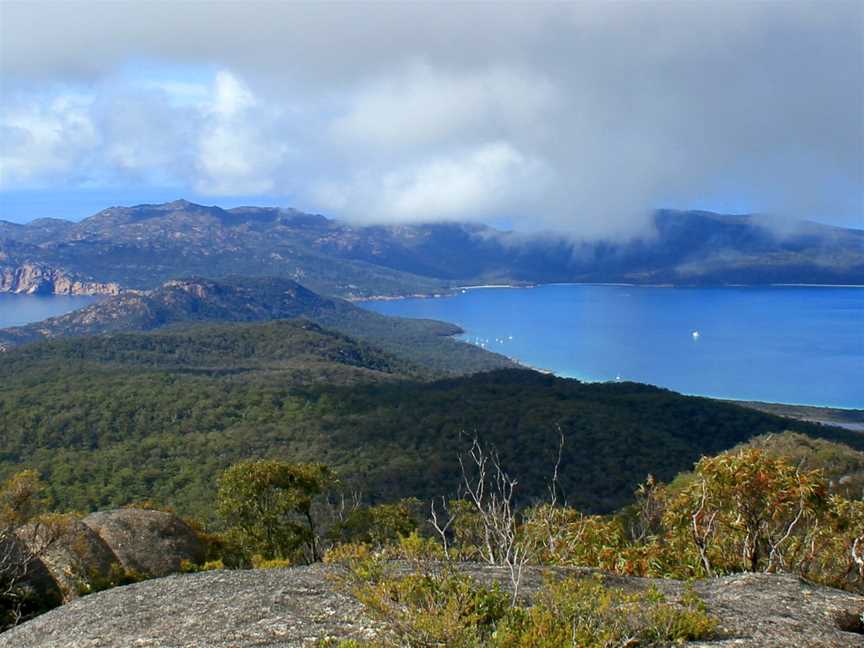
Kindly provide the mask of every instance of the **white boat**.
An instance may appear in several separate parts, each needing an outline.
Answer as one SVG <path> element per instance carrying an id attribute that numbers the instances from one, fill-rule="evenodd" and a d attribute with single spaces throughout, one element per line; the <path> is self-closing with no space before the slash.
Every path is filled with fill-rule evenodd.
<path id="1" fill-rule="evenodd" d="M 700 333 L 698 330 L 694 330 L 691 334 L 693 339 L 697 341 L 700 337 Z"/>

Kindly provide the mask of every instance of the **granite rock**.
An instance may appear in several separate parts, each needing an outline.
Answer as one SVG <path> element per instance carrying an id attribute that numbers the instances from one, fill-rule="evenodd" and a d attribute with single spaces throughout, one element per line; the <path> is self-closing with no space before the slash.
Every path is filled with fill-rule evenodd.
<path id="1" fill-rule="evenodd" d="M 122 567 L 147 577 L 159 577 L 180 571 L 182 562 L 201 563 L 204 558 L 203 546 L 194 530 L 174 514 L 161 511 L 127 508 L 92 513 L 81 521 L 100 537 L 111 550 Z"/>
<path id="2" fill-rule="evenodd" d="M 333 583 L 339 567 L 317 565 L 287 569 L 240 571 L 217 571 L 166 577 L 94 594 L 63 606 L 0 635 L 0 648 L 157 648 L 231 648 L 293 646 L 309 646 L 324 638 L 366 638 L 375 635 L 377 624 L 364 615 L 362 606 Z M 743 574 L 695 582 L 694 588 L 720 622 L 722 637 L 689 645 L 702 648 L 864 647 L 860 623 L 864 607 L 864 596 L 810 584 L 792 575 Z M 679 581 L 606 576 L 609 585 L 635 591 L 654 586 L 672 599 L 685 591 L 686 584 Z M 503 569 L 467 563 L 459 568 L 483 583 L 497 581 L 506 586 L 507 574 Z M 529 598 L 543 582 L 544 569 L 528 569 L 523 590 Z M 574 573 L 591 577 L 593 570 L 555 570 L 558 574 Z"/>

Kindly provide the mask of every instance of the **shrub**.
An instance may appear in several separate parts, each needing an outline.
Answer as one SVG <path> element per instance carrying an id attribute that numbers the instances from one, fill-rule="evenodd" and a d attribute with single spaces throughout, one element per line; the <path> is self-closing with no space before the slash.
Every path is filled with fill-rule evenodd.
<path id="1" fill-rule="evenodd" d="M 226 568 L 225 564 L 220 560 L 206 561 L 202 564 L 198 564 L 187 560 L 182 560 L 180 566 L 180 573 L 195 573 L 214 570 L 222 570 Z"/>
<path id="2" fill-rule="evenodd" d="M 746 449 L 736 453 L 701 459 L 695 467 L 695 480 L 669 501 L 663 519 L 664 526 L 669 529 L 675 548 L 681 550 L 693 569 L 701 575 L 742 571 L 771 571 L 788 567 L 795 538 L 817 524 L 827 505 L 827 486 L 818 471 L 802 471 L 757 449 Z"/>
<path id="3" fill-rule="evenodd" d="M 194 524 L 193 528 L 204 549 L 204 557 L 205 563 L 219 563 L 230 569 L 248 568 L 251 564 L 250 558 L 244 549 L 243 544 L 236 531 L 220 532 L 214 533 L 202 529 L 200 525 Z"/>
<path id="4" fill-rule="evenodd" d="M 422 518 L 420 512 L 423 503 L 413 497 L 392 503 L 358 507 L 349 514 L 345 520 L 334 526 L 332 534 L 334 538 L 346 542 L 361 542 L 380 547 L 398 541 L 400 537 L 407 536 L 418 529 Z"/>
<path id="5" fill-rule="evenodd" d="M 25 470 L 11 476 L 0 485 L 0 631 L 53 607 L 61 602 L 54 592 L 46 591 L 28 580 L 34 563 L 47 552 L 68 533 L 70 517 L 46 512 L 49 504 L 46 486 L 34 470 Z"/>
<path id="6" fill-rule="evenodd" d="M 120 586 L 127 585 L 147 580 L 147 577 L 134 570 L 125 568 L 119 563 L 115 562 L 111 564 L 108 574 L 104 575 L 91 574 L 86 583 L 82 583 L 79 587 L 79 592 L 82 596 L 109 589 Z"/>
<path id="7" fill-rule="evenodd" d="M 278 569 L 290 567 L 292 566 L 291 561 L 283 559 L 266 559 L 260 555 L 252 556 L 252 567 L 255 569 Z"/>
<path id="8" fill-rule="evenodd" d="M 563 645 L 584 648 L 602 648 L 627 645 L 658 646 L 711 637 L 718 624 L 707 613 L 701 600 L 689 589 L 678 601 L 669 602 L 656 590 L 633 593 L 606 587 L 599 578 L 549 579 L 530 607 L 512 606 L 510 595 L 499 588 L 479 585 L 469 577 L 449 569 L 434 573 L 417 572 L 403 576 L 383 575 L 354 581 L 353 591 L 372 617 L 382 622 L 386 628 L 371 645 L 380 646 L 503 648 L 558 648 Z"/>
<path id="9" fill-rule="evenodd" d="M 398 542 L 393 549 L 393 557 L 416 562 L 420 561 L 435 560 L 442 560 L 444 557 L 443 547 L 434 539 L 421 536 L 418 531 L 414 531 L 410 534 L 399 538 Z"/>
<path id="10" fill-rule="evenodd" d="M 568 578 L 549 581 L 539 594 L 534 605 L 526 609 L 518 609 L 506 617 L 495 633 L 493 645 L 497 648 L 558 648 L 562 646 L 578 646 L 582 648 L 605 648 L 609 646 L 666 646 L 672 643 L 707 638 L 714 634 L 717 624 L 706 612 L 704 604 L 690 591 L 678 603 L 670 603 L 656 590 L 630 594 L 618 589 L 607 588 L 599 579 Z"/>
<path id="11" fill-rule="evenodd" d="M 373 550 L 368 544 L 362 543 L 346 543 L 332 546 L 325 554 L 322 561 L 327 564 L 338 564 L 350 566 L 360 562 L 368 561 L 373 559 Z"/>
<path id="12" fill-rule="evenodd" d="M 419 647 L 447 646 L 454 648 L 467 648 L 481 645 L 490 640 L 496 625 L 508 612 L 510 595 L 497 588 L 486 588 L 478 586 L 466 576 L 447 570 L 437 574 L 416 573 L 411 575 L 365 582 L 355 587 L 354 592 L 372 617 L 385 623 L 387 629 L 379 638 L 380 644 L 399 646 L 407 645 Z"/>

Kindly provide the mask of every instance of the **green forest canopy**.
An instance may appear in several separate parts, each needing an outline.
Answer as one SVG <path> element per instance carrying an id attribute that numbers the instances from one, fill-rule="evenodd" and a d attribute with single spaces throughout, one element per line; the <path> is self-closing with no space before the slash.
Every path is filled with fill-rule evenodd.
<path id="1" fill-rule="evenodd" d="M 520 498 L 527 503 L 544 495 L 558 449 L 559 428 L 566 438 L 560 483 L 568 504 L 589 512 L 608 512 L 628 503 L 637 484 L 650 472 L 664 481 L 689 468 L 703 454 L 713 454 L 761 434 L 792 428 L 800 432 L 864 448 L 864 437 L 848 431 L 784 419 L 734 405 L 634 383 L 587 384 L 526 370 L 503 370 L 433 381 L 411 364 L 306 322 L 274 322 L 265 324 L 208 326 L 147 334 L 127 334 L 42 343 L 0 355 L 0 478 L 26 467 L 36 468 L 49 484 L 57 509 L 93 510 L 149 499 L 175 508 L 181 513 L 211 520 L 216 478 L 226 467 L 242 459 L 271 457 L 327 464 L 371 503 L 409 496 L 428 497 L 456 492 L 459 455 L 475 435 L 497 448 L 507 469 L 520 480 Z"/>

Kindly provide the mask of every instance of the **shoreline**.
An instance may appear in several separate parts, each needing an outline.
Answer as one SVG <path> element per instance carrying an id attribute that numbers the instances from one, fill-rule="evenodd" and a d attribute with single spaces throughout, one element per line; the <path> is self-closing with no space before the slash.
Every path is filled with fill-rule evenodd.
<path id="1" fill-rule="evenodd" d="M 593 281 L 581 282 L 568 282 L 524 282 L 493 284 L 470 284 L 443 288 L 437 292 L 403 294 L 347 295 L 340 298 L 350 302 L 379 301 L 391 301 L 407 299 L 431 299 L 451 297 L 465 291 L 491 289 L 529 289 L 550 286 L 591 286 L 688 289 L 697 288 L 713 289 L 724 288 L 831 288 L 864 289 L 864 284 L 819 284 L 797 283 L 743 284 L 734 283 L 718 284 L 659 283 L 614 282 Z M 143 292 L 138 289 L 126 288 L 118 285 L 116 291 L 112 292 L 86 290 L 79 292 L 32 292 L 0 288 L 0 295 L 29 296 L 48 298 L 53 297 L 92 297 L 101 298 L 127 292 Z"/>
<path id="2" fill-rule="evenodd" d="M 527 363 L 515 357 L 504 355 L 508 360 L 514 363 L 520 368 L 566 380 L 575 380 L 582 383 L 592 384 L 623 383 L 631 382 L 671 391 L 686 396 L 709 399 L 733 404 L 797 420 L 830 425 L 864 433 L 864 403 L 860 406 L 846 407 L 831 405 L 756 400 L 686 392 L 663 386 L 636 380 L 594 379 L 559 373 L 554 370 L 538 367 Z M 453 338 L 462 343 L 484 348 L 466 340 L 458 340 L 458 334 L 454 334 Z"/>
<path id="3" fill-rule="evenodd" d="M 838 426 L 864 433 L 864 403 L 848 406 L 780 401 L 764 401 L 740 396 L 718 395 L 680 391 L 671 387 L 649 383 L 643 383 L 662 389 L 667 389 L 688 396 L 699 397 L 736 404 L 753 409 L 772 407 L 776 409 L 783 408 L 801 410 L 824 410 L 816 416 L 811 412 L 807 414 L 797 412 L 793 415 L 777 412 L 773 413 L 795 419 Z M 456 287 L 448 294 L 397 296 L 389 296 L 382 298 L 391 301 L 414 298 L 440 298 L 457 296 L 459 290 L 463 293 L 472 290 L 515 288 L 537 288 L 547 286 L 602 286 L 636 288 L 692 288 L 696 286 L 595 282 L 552 282 L 537 284 L 484 284 Z M 571 379 L 587 383 L 619 382 L 613 379 L 593 379 L 589 377 L 566 373 L 532 365 L 517 358 L 501 354 L 518 367 L 564 379 Z M 730 284 L 719 286 L 704 286 L 708 288 L 841 288 L 864 288 L 864 285 L 804 284 Z M 841 413 L 861 414 L 860 429 L 858 420 L 844 424 L 835 416 L 825 417 L 832 412 Z M 481 349 L 497 353 L 494 349 L 487 349 L 466 339 L 459 339 L 461 335 L 465 335 L 464 329 L 462 334 L 454 334 L 454 339 Z M 369 298 L 356 300 L 360 302 L 378 300 Z M 639 382 L 631 379 L 620 382 Z"/>
<path id="4" fill-rule="evenodd" d="M 342 297 L 347 301 L 353 302 L 378 301 L 395 301 L 409 299 L 435 299 L 453 297 L 470 290 L 503 289 L 531 289 L 549 286 L 591 286 L 647 288 L 682 289 L 702 288 L 707 289 L 740 288 L 815 288 L 838 289 L 864 289 L 864 284 L 819 284 L 797 283 L 745 284 L 710 284 L 704 285 L 694 284 L 654 283 L 611 282 L 541 282 L 539 283 L 483 284 L 454 286 L 442 292 L 405 294 L 401 295 L 388 294 Z"/>
<path id="5" fill-rule="evenodd" d="M 839 413 L 841 419 L 843 414 L 851 415 L 853 420 L 849 422 L 853 425 L 859 425 L 859 415 L 861 428 L 855 430 L 864 433 L 864 405 L 847 407 L 834 405 L 815 404 L 757 400 L 682 391 L 670 387 L 634 380 L 593 380 L 570 375 L 562 375 L 549 370 L 542 373 L 550 373 L 560 378 L 576 380 L 587 383 L 619 383 L 629 382 L 646 385 L 675 392 L 685 396 L 703 398 L 735 404 L 753 409 L 764 408 L 766 412 L 769 408 L 795 410 L 816 410 Z M 771 413 L 801 420 L 808 420 L 812 422 L 825 422 L 828 420 L 822 417 L 804 418 L 803 411 L 800 416 L 783 415 L 778 412 Z M 528 368 L 541 371 L 533 367 L 524 365 Z M 840 423 L 829 423 L 834 426 Z"/>
<path id="6" fill-rule="evenodd" d="M 864 408 L 846 408 L 766 402 L 762 401 L 753 401 L 718 399 L 762 412 L 796 420 L 838 427 L 864 434 Z"/>
<path id="7" fill-rule="evenodd" d="M 357 303 L 379 301 L 397 301 L 409 299 L 433 299 L 449 297 L 455 295 L 452 293 L 417 293 L 408 295 L 385 295 L 357 296 L 355 295 L 343 297 L 334 297 L 337 299 L 342 299 L 351 303 Z"/>
<path id="8" fill-rule="evenodd" d="M 462 291 L 484 289 L 505 289 L 528 288 L 535 288 L 541 286 L 542 284 L 525 283 L 527 284 L 490 284 L 457 286 L 453 289 Z"/>
<path id="9" fill-rule="evenodd" d="M 851 430 L 864 433 L 864 403 L 856 406 L 845 406 L 777 401 L 767 401 L 729 396 L 719 396 L 681 391 L 683 395 L 712 399 L 764 411 L 794 419 L 844 427 Z M 419 293 L 408 295 L 384 295 L 365 297 L 356 296 L 344 299 L 351 302 L 382 301 L 394 301 L 408 299 L 435 299 L 455 296 L 457 291 L 495 289 L 536 288 L 546 286 L 580 286 L 661 287 L 647 284 L 578 282 L 560 282 L 539 284 L 484 284 L 456 287 L 449 292 Z M 587 383 L 597 383 L 620 382 L 613 379 L 594 379 L 561 373 L 551 369 L 531 365 L 517 358 L 503 355 L 518 367 L 559 378 L 576 380 Z M 104 300 L 104 295 L 33 294 L 0 291 L 0 296 L 9 295 L 13 297 L 45 299 L 57 297 L 66 298 L 88 298 L 94 301 Z M 818 284 L 760 284 L 756 285 L 714 286 L 718 288 L 729 287 L 784 287 L 825 288 L 864 288 L 864 285 Z M 466 334 L 463 330 L 453 334 L 453 338 Z M 467 340 L 458 340 L 464 343 L 483 348 Z M 651 385 L 658 388 L 676 390 L 660 385 Z"/>
<path id="10" fill-rule="evenodd" d="M 757 400 L 679 391 L 673 388 L 635 380 L 595 380 L 557 373 L 551 370 L 540 369 L 519 361 L 513 358 L 508 358 L 522 367 L 559 378 L 592 384 L 621 383 L 632 382 L 670 391 L 686 396 L 725 402 L 791 419 L 840 427 L 853 431 L 864 433 L 864 405 L 847 407 L 834 405 L 799 403 Z"/>
<path id="11" fill-rule="evenodd" d="M 521 368 L 567 380 L 575 380 L 582 383 L 595 384 L 632 382 L 675 392 L 685 396 L 703 398 L 730 403 L 798 420 L 816 423 L 823 423 L 864 433 L 864 405 L 847 407 L 843 406 L 818 404 L 758 400 L 680 391 L 670 387 L 628 379 L 596 379 L 558 372 L 554 370 L 535 366 L 514 357 L 504 355 L 507 359 Z M 458 339 L 459 334 L 453 334 L 453 338 L 460 342 L 488 350 L 467 340 Z"/>
<path id="12" fill-rule="evenodd" d="M 812 284 L 790 283 L 779 283 L 775 284 L 769 284 L 768 287 L 813 287 L 836 288 L 864 288 L 864 285 L 856 284 Z"/>

